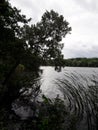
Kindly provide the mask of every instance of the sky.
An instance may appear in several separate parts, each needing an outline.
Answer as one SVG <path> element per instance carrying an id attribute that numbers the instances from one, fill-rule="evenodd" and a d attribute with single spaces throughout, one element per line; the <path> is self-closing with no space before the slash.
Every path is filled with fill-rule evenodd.
<path id="1" fill-rule="evenodd" d="M 10 4 L 11 2 L 12 6 L 16 6 L 19 9 L 21 9 L 21 12 L 27 16 L 27 18 L 32 18 L 32 24 L 36 24 L 39 20 L 40 22 L 41 17 L 46 10 L 50 11 L 52 9 L 60 14 L 64 16 L 65 20 L 69 22 L 69 26 L 73 27 L 72 28 L 71 34 L 67 34 L 65 38 L 61 41 L 64 43 L 63 53 L 64 55 L 64 58 L 68 58 L 85 57 L 89 57 L 87 58 L 94 57 L 98 57 L 98 40 L 97 42 L 98 36 L 98 0 L 10 0 Z"/>

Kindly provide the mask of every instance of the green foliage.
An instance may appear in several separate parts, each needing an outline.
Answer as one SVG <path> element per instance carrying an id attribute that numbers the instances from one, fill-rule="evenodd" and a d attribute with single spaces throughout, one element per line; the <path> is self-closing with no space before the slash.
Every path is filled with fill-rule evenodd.
<path id="1" fill-rule="evenodd" d="M 65 59 L 64 61 L 64 65 L 67 66 L 81 67 L 98 67 L 98 58 L 74 58 L 70 59 Z"/>
<path id="2" fill-rule="evenodd" d="M 43 60 L 50 59 L 52 58 L 57 59 L 62 57 L 61 53 L 62 47 L 63 49 L 63 44 L 60 43 L 62 39 L 65 35 L 71 31 L 71 29 L 68 25 L 70 24 L 65 20 L 64 20 L 63 16 L 59 14 L 52 10 L 50 12 L 46 11 L 43 15 L 41 21 L 39 22 L 35 25 L 31 25 L 31 26 L 27 25 L 30 20 L 30 19 L 26 20 L 26 16 L 20 14 L 22 12 L 15 7 L 12 7 L 10 3 L 6 0 L 2 1 L 4 0 L 0 1 L 0 69 L 1 73 L 0 78 L 1 78 L 0 82 L 0 86 L 4 86 L 6 93 L 2 90 L 1 92 L 3 96 L 4 95 L 1 99 L 1 105 L 2 103 L 3 97 L 5 101 L 5 105 L 8 100 L 6 97 L 8 97 L 11 105 L 12 99 L 12 97 L 14 101 L 16 96 L 18 98 L 20 89 L 25 85 L 29 86 L 30 82 L 32 82 L 32 79 L 34 79 L 33 75 L 34 71 L 38 71 L 39 66 L 41 65 L 41 61 Z M 25 68 L 20 74 L 20 71 L 19 73 L 20 69 Z M 24 26 L 20 27 L 20 22 Z M 10 92 L 14 91 L 13 92 L 13 93 Z"/>
<path id="3" fill-rule="evenodd" d="M 98 58 L 78 58 L 64 59 L 62 55 L 61 57 L 55 58 L 57 59 L 52 59 L 44 61 L 43 59 L 43 62 L 40 64 L 44 65 L 51 66 L 65 66 L 80 67 L 98 67 Z"/>
<path id="4" fill-rule="evenodd" d="M 35 99 L 38 94 L 40 89 L 40 86 L 33 88 L 32 87 L 34 84 L 34 79 L 39 76 L 37 72 L 42 60 L 57 59 L 63 59 L 61 52 L 63 45 L 61 42 L 63 37 L 65 37 L 67 33 L 71 32 L 71 27 L 69 27 L 69 23 L 65 20 L 64 20 L 63 16 L 52 10 L 50 12 L 46 11 L 43 15 L 41 21 L 34 25 L 29 26 L 28 23 L 31 19 L 26 19 L 26 16 L 21 14 L 21 11 L 16 8 L 17 7 L 12 7 L 8 0 L 1 0 L 0 3 L 0 129 L 5 129 L 6 130 L 6 123 L 10 123 L 14 124 L 12 120 L 8 121 L 6 120 L 9 120 L 11 114 L 16 118 L 16 116 L 11 113 L 11 106 L 13 102 L 14 101 L 18 98 L 19 99 L 20 97 L 24 98 L 24 97 L 29 99 L 30 95 L 23 94 L 28 92 L 32 88 L 31 96 L 32 94 Z M 47 123 L 48 127 L 50 122 L 51 124 L 53 119 L 54 121 L 54 126 L 58 129 L 56 125 L 60 120 L 60 124 L 61 122 L 64 117 L 65 110 L 61 111 L 59 107 L 61 106 L 64 110 L 64 105 L 62 104 L 64 103 L 59 100 L 52 103 L 50 100 L 44 97 L 44 101 L 43 103 L 44 107 L 41 107 L 40 115 L 42 114 L 41 111 L 45 110 L 45 115 L 39 117 L 40 122 L 42 123 L 37 125 L 42 127 L 44 130 Z M 59 117 L 60 115 L 59 121 L 56 120 L 58 115 Z M 25 129 L 29 129 L 29 125 L 26 125 L 28 128 Z M 5 115 L 1 115 L 1 113 L 5 113 Z M 50 126 L 51 130 L 53 126 Z M 46 116 L 48 116 L 48 120 L 47 118 Z"/>
<path id="5" fill-rule="evenodd" d="M 49 129 L 54 130 L 74 130 L 75 128 L 76 122 L 74 122 L 73 123 L 73 119 L 75 121 L 75 118 L 73 118 L 73 117 L 66 108 L 64 104 L 64 101 L 62 100 L 58 97 L 57 97 L 53 100 L 50 99 L 44 96 L 43 95 L 43 100 L 42 105 L 39 112 L 39 120 L 38 129 L 41 130 L 51 130 Z"/>
<path id="6" fill-rule="evenodd" d="M 46 11 L 43 15 L 41 21 L 34 25 L 31 25 L 31 27 L 27 26 L 25 26 L 22 28 L 23 34 L 23 36 L 31 50 L 34 54 L 35 55 L 42 57 L 43 61 L 44 60 L 48 59 L 47 60 L 52 58 L 54 59 L 62 56 L 61 53 L 62 47 L 63 49 L 63 44 L 59 42 L 61 42 L 63 37 L 65 37 L 65 35 L 71 31 L 71 27 L 69 27 L 69 23 L 66 20 L 65 21 L 63 16 L 58 14 L 58 13 L 52 10 L 50 12 Z"/>
<path id="7" fill-rule="evenodd" d="M 3 93 L 0 96 L 0 103 L 2 107 L 2 104 L 8 104 L 12 102 L 12 96 L 14 101 L 15 98 L 13 97 L 17 97 L 17 95 L 19 92 L 20 87 L 17 85 L 18 81 L 18 79 L 15 73 L 16 68 L 20 62 L 20 61 L 24 55 L 25 52 L 23 40 L 20 37 L 19 39 L 21 31 L 20 28 L 19 23 L 25 24 L 28 23 L 29 19 L 28 21 L 25 16 L 20 14 L 21 12 L 21 11 L 14 7 L 12 8 L 10 4 L 7 0 L 1 0 L 0 3 L 0 73 L 0 91 L 1 89 L 0 93 Z M 9 100 L 8 98 L 9 96 Z M 16 78 L 13 78 L 14 77 Z"/>
<path id="8" fill-rule="evenodd" d="M 34 118 L 33 117 L 26 120 L 21 121 L 20 119 L 20 124 L 21 124 L 18 129 L 27 130 L 33 130 L 31 129 L 38 130 L 51 130 L 49 129 L 54 130 L 75 130 L 76 126 L 76 120 L 75 116 L 74 116 L 71 114 L 69 112 L 66 108 L 63 100 L 62 100 L 58 97 L 57 97 L 54 99 L 50 99 L 43 95 L 42 97 L 43 101 L 36 105 L 38 113 L 37 112 L 37 116 L 38 117 Z M 12 125 L 14 122 L 12 119 L 11 121 Z M 18 122 L 19 123 L 17 118 L 16 122 Z"/>

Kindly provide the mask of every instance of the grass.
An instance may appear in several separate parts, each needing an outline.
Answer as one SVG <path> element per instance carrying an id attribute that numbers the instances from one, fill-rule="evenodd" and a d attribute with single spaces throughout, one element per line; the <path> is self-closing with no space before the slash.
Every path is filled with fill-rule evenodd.
<path id="1" fill-rule="evenodd" d="M 65 74 L 63 79 L 58 79 L 56 80 L 56 84 L 57 84 L 60 90 L 63 94 L 64 96 L 65 104 L 67 108 L 70 112 L 71 113 L 76 116 L 77 120 L 77 129 L 96 130 L 98 129 L 98 82 L 95 80 L 98 79 L 98 75 L 92 75 L 92 78 L 89 77 L 87 78 L 81 75 L 71 73 L 69 76 L 69 74 Z"/>

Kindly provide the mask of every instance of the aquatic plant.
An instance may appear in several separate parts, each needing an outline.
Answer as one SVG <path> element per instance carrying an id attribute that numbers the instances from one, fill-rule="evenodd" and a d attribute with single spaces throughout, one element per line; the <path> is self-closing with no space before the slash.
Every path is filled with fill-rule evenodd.
<path id="1" fill-rule="evenodd" d="M 57 78 L 56 83 L 59 88 L 59 89 L 63 94 L 65 102 L 66 108 L 70 110 L 71 113 L 76 116 L 77 120 L 77 129 L 93 130 L 97 130 L 98 128 L 98 85 L 97 78 L 98 80 L 98 75 L 92 75 L 92 77 L 89 77 L 87 78 L 83 76 L 76 73 L 71 73 L 70 76 L 67 72 L 62 79 L 58 79 Z"/>

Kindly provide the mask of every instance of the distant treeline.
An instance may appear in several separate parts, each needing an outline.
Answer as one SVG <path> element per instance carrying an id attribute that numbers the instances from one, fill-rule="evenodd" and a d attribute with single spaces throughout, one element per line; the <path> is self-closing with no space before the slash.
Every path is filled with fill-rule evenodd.
<path id="1" fill-rule="evenodd" d="M 47 67 L 47 65 L 54 66 L 54 65 L 57 66 L 65 66 L 78 67 L 98 67 L 98 58 L 72 58 L 70 59 L 63 59 L 51 60 L 43 61 L 42 65 L 46 65 Z"/>
<path id="2" fill-rule="evenodd" d="M 98 58 L 74 58 L 70 59 L 65 59 L 64 61 L 64 65 L 67 66 L 81 67 L 98 67 Z"/>

